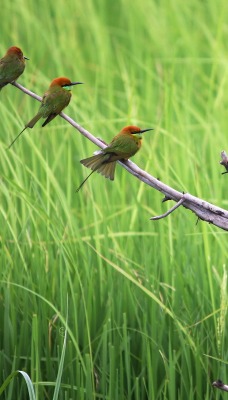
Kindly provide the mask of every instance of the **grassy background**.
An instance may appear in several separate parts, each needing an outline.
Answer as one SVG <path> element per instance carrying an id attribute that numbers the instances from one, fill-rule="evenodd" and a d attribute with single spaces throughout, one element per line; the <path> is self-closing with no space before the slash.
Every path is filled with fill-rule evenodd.
<path id="1" fill-rule="evenodd" d="M 0 297 L 0 383 L 15 369 L 26 370 L 35 384 L 37 399 L 52 398 L 59 364 L 67 313 L 67 297 L 69 301 L 68 337 L 60 399 L 106 399 L 110 400 L 205 399 L 220 398 L 210 385 L 218 377 L 227 382 L 227 256 L 226 232 L 196 220 L 195 215 L 182 208 L 160 222 L 149 221 L 149 217 L 163 212 L 171 205 L 161 204 L 162 195 L 139 182 L 118 166 L 114 184 L 95 173 L 78 195 L 74 191 L 88 172 L 79 163 L 80 159 L 91 155 L 96 148 L 59 117 L 42 130 L 39 122 L 33 130 L 27 130 L 9 152 L 6 147 L 38 109 L 38 103 L 9 84 L 0 94 L 0 172 L 1 176 L 0 203 L 0 262 L 1 266 Z M 73 89 L 73 99 L 65 112 L 87 129 L 108 142 L 125 125 L 136 124 L 143 128 L 154 127 L 155 131 L 145 135 L 143 148 L 133 159 L 139 166 L 176 189 L 186 191 L 227 209 L 227 177 L 220 175 L 219 159 L 221 150 L 227 150 L 228 68 L 228 9 L 226 0 L 201 2 L 139 0 L 55 1 L 14 0 L 1 6 L 1 55 L 10 45 L 19 45 L 30 60 L 18 82 L 42 96 L 53 78 L 63 76 L 86 83 Z M 2 396 L 8 400 L 26 398 L 26 387 L 18 377 Z"/>

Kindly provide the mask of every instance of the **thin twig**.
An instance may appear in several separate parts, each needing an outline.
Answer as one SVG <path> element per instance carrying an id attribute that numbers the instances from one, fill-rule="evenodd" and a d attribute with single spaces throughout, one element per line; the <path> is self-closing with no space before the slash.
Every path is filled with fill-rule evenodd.
<path id="1" fill-rule="evenodd" d="M 220 379 L 212 383 L 212 386 L 216 387 L 218 389 L 228 392 L 228 385 L 224 384 Z"/>
<path id="2" fill-rule="evenodd" d="M 165 213 L 161 215 L 149 218 L 151 219 L 149 220 L 158 220 L 166 217 L 170 214 L 176 209 L 183 204 L 184 200 L 184 194 L 183 197 L 170 209 Z"/>
<path id="3" fill-rule="evenodd" d="M 228 211 L 189 194 L 185 192 L 184 199 L 182 206 L 190 210 L 196 214 L 198 218 L 227 231 L 228 231 Z M 129 160 L 127 161 L 118 161 L 119 164 L 138 179 L 146 184 L 163 193 L 166 200 L 173 200 L 178 203 L 183 197 L 183 193 L 172 188 L 152 176 L 141 169 L 135 164 Z M 64 113 L 60 113 L 60 116 L 68 122 L 82 134 L 100 148 L 105 148 L 106 146 L 104 142 L 95 137 L 89 132 Z M 18 83 L 14 81 L 13 85 L 30 96 L 40 101 L 41 98 Z"/>

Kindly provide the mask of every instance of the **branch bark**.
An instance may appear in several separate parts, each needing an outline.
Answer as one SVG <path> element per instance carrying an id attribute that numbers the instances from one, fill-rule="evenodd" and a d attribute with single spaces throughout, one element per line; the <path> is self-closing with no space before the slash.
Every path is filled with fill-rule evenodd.
<path id="1" fill-rule="evenodd" d="M 146 184 L 163 193 L 165 197 L 164 201 L 172 200 L 178 203 L 178 207 L 181 205 L 185 208 L 191 210 L 199 219 L 207 222 L 227 231 L 228 229 L 228 211 L 212 204 L 202 199 L 196 197 L 188 193 L 182 193 L 170 187 L 141 169 L 134 163 L 129 160 L 127 161 L 118 161 L 121 166 L 138 179 Z M 63 118 L 75 128 L 84 136 L 100 148 L 105 148 L 106 144 L 101 140 L 95 137 L 71 118 L 63 112 L 59 115 Z M 11 83 L 23 92 L 41 102 L 41 97 L 32 92 L 16 82 Z M 154 219 L 159 219 L 168 215 L 176 209 L 175 205 L 174 207 L 162 216 L 151 218 Z"/>
<path id="2" fill-rule="evenodd" d="M 228 392 L 228 385 L 224 384 L 219 378 L 218 380 L 212 383 L 212 386 L 216 387 L 218 389 Z"/>

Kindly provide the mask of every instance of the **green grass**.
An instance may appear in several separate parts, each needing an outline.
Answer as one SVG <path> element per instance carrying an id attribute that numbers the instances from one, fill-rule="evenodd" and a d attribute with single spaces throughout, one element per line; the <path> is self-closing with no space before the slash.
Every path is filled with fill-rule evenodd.
<path id="1" fill-rule="evenodd" d="M 36 399 L 51 399 L 61 380 L 56 377 L 62 372 L 59 399 L 151 400 L 204 399 L 220 398 L 210 384 L 217 378 L 227 381 L 227 245 L 226 232 L 197 220 L 195 214 L 180 208 L 164 220 L 152 222 L 149 218 L 164 212 L 170 204 L 161 204 L 162 195 L 135 179 L 118 165 L 114 183 L 95 173 L 78 194 L 74 192 L 88 172 L 78 161 L 92 154 L 96 147 L 59 117 L 42 130 L 40 122 L 31 130 L 26 131 L 9 151 L 5 149 L 36 112 L 40 104 L 9 84 L 0 94 L 0 169 L 1 173 L 0 208 L 0 386 L 12 372 L 20 370 L 28 374 L 34 384 Z M 228 12 L 226 0 L 201 2 L 136 0 L 98 1 L 86 0 L 79 2 L 16 0 L 5 4 L 1 10 L 1 55 L 10 45 L 19 45 L 30 60 L 18 82 L 42 96 L 53 78 L 63 75 L 86 84 L 74 88 L 72 101 L 65 112 L 96 136 L 108 142 L 125 125 L 136 124 L 143 128 L 154 127 L 155 131 L 145 134 L 142 150 L 133 159 L 139 166 L 177 190 L 186 191 L 227 209 L 227 176 L 219 174 L 224 170 L 219 164 L 221 150 L 227 150 L 228 68 L 227 58 Z M 27 398 L 27 387 L 21 377 L 16 376 L 1 396 L 6 400 Z M 64 346 L 64 333 L 67 328 L 67 340 Z"/>

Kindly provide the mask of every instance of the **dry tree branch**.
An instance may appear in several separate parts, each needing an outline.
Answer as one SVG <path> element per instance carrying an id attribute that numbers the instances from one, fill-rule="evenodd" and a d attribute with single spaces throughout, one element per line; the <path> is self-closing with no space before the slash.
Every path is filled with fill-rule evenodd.
<path id="1" fill-rule="evenodd" d="M 127 170 L 127 171 L 146 184 L 163 193 L 165 197 L 162 201 L 172 200 L 178 203 L 166 213 L 160 216 L 151 219 L 158 219 L 166 217 L 168 215 L 181 205 L 195 213 L 198 218 L 225 230 L 228 230 L 228 211 L 187 193 L 182 193 L 170 187 L 141 169 L 135 164 L 129 160 L 127 161 L 119 161 L 119 164 Z M 105 148 L 107 144 L 95 137 L 89 132 L 78 124 L 64 113 L 59 114 L 83 135 L 88 139 L 101 148 Z M 17 82 L 13 82 L 12 85 L 13 85 L 35 99 L 41 101 L 41 97 L 30 91 L 22 86 Z"/>
<path id="2" fill-rule="evenodd" d="M 228 385 L 224 384 L 219 378 L 218 380 L 212 383 L 212 386 L 216 387 L 218 389 L 228 392 Z"/>
<path id="3" fill-rule="evenodd" d="M 164 218 L 170 214 L 176 209 L 182 205 L 184 201 L 184 193 L 183 196 L 170 210 L 169 210 L 165 213 L 159 216 L 151 217 L 150 220 L 158 220 Z M 166 201 L 168 200 L 167 198 Z"/>

